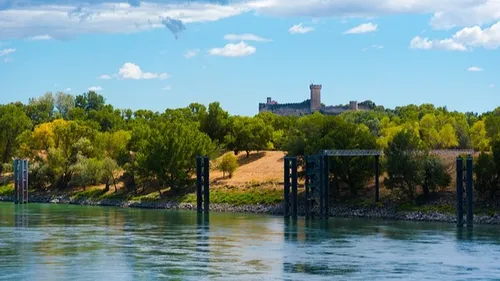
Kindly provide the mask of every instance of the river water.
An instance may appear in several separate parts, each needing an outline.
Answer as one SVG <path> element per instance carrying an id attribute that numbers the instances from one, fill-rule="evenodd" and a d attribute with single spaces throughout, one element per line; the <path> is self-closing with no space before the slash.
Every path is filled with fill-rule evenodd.
<path id="1" fill-rule="evenodd" d="M 300 219 L 295 222 L 272 216 L 222 213 L 211 213 L 208 219 L 199 217 L 195 212 L 40 204 L 17 206 L 11 203 L 0 203 L 0 280 L 233 280 L 488 280 L 500 280 L 500 228 L 496 226 L 475 226 L 471 232 L 466 229 L 459 230 L 452 224 L 404 222 L 356 219 L 331 219 L 327 221 L 307 221 Z"/>

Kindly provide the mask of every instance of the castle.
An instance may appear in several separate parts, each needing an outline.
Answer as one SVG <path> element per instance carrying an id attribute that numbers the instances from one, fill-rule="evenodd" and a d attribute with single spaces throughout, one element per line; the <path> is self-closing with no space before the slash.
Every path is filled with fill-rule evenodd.
<path id="1" fill-rule="evenodd" d="M 360 103 L 356 101 L 350 101 L 348 105 L 326 106 L 321 103 L 321 95 L 322 85 L 310 84 L 310 99 L 304 101 L 300 103 L 291 103 L 281 104 L 275 101 L 269 96 L 266 103 L 259 103 L 259 112 L 272 112 L 278 115 L 293 116 L 300 116 L 310 114 L 317 111 L 327 115 L 337 115 L 349 110 L 353 111 L 364 110 L 370 110 L 375 106 L 371 101 L 367 101 Z"/>

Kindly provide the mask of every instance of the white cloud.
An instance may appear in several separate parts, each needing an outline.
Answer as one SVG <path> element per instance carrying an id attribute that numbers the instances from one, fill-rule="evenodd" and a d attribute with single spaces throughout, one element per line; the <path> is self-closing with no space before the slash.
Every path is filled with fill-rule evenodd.
<path id="1" fill-rule="evenodd" d="M 144 79 L 148 80 L 153 79 L 158 79 L 163 80 L 169 78 L 169 75 L 166 73 L 159 73 L 143 72 L 139 66 L 133 63 L 127 62 L 119 69 L 118 75 L 120 78 L 127 79 L 132 79 L 137 80 Z"/>
<path id="2" fill-rule="evenodd" d="M 369 23 L 365 23 L 359 25 L 344 32 L 344 34 L 361 34 L 366 33 L 373 32 L 377 31 L 378 27 L 378 25 L 377 24 Z"/>
<path id="3" fill-rule="evenodd" d="M 154 1 L 142 2 L 140 6 L 135 7 L 124 3 L 113 3 L 114 0 L 96 0 L 91 3 L 87 1 L 83 6 L 81 1 L 51 1 L 50 3 L 31 0 L 25 0 L 22 5 L 17 6 L 13 9 L 0 10 L 0 38 L 30 38 L 48 33 L 52 38 L 59 39 L 71 38 L 76 35 L 94 33 L 120 33 L 125 34 L 158 28 L 170 29 L 173 33 L 182 31 L 176 23 L 180 22 L 183 25 L 196 22 L 205 22 L 214 21 L 241 14 L 250 10 L 247 4 L 243 2 L 229 5 L 222 5 L 196 2 L 187 4 L 178 1 L 174 4 L 170 1 Z"/>
<path id="4" fill-rule="evenodd" d="M 88 90 L 90 91 L 99 92 L 97 91 L 102 91 L 103 89 L 102 87 L 98 86 L 91 86 L 93 87 L 89 87 Z"/>
<path id="5" fill-rule="evenodd" d="M 13 59 L 9 57 L 7 57 L 2 60 L 6 63 L 12 62 Z"/>
<path id="6" fill-rule="evenodd" d="M 225 40 L 232 41 L 250 41 L 265 42 L 269 42 L 273 40 L 265 38 L 249 33 L 245 33 L 243 34 L 226 34 L 224 37 Z"/>
<path id="7" fill-rule="evenodd" d="M 100 76 L 99 75 L 99 79 L 106 80 L 110 80 L 112 77 L 110 75 L 104 74 Z"/>
<path id="8" fill-rule="evenodd" d="M 70 92 L 73 90 L 71 88 L 67 88 L 66 87 L 65 92 Z"/>
<path id="9" fill-rule="evenodd" d="M 489 88 L 495 88 L 497 86 L 493 84 L 491 84 L 490 83 Z"/>
<path id="10" fill-rule="evenodd" d="M 459 51 L 465 51 L 477 47 L 481 47 L 487 49 L 496 49 L 500 47 L 500 21 L 484 29 L 479 26 L 467 27 L 456 32 L 451 38 L 440 40 L 431 40 L 417 36 L 410 42 L 410 47 L 424 49 L 443 49 Z"/>
<path id="11" fill-rule="evenodd" d="M 467 51 L 467 47 L 450 39 L 440 40 L 432 40 L 432 41 L 427 38 L 423 38 L 419 36 L 415 36 L 411 41 L 410 44 L 410 48 L 413 49 L 423 49 L 427 50 L 432 49 L 439 49 L 455 51 Z"/>
<path id="12" fill-rule="evenodd" d="M 187 59 L 197 56 L 200 50 L 198 49 L 190 49 L 192 50 L 188 50 L 184 53 L 184 57 Z"/>
<path id="13" fill-rule="evenodd" d="M 11 48 L 7 49 L 0 50 L 0 57 L 8 55 L 17 51 L 15 50 L 17 49 Z"/>
<path id="14" fill-rule="evenodd" d="M 236 44 L 230 43 L 221 48 L 213 48 L 208 51 L 209 54 L 215 56 L 235 57 L 248 56 L 253 54 L 256 52 L 256 48 L 250 45 L 247 45 L 245 42 L 241 41 L 240 43 Z"/>
<path id="15" fill-rule="evenodd" d="M 305 26 L 301 23 L 294 25 L 293 26 L 289 28 L 288 32 L 291 34 L 303 34 L 308 33 L 314 31 L 314 29 L 313 27 L 309 27 Z"/>
<path id="16" fill-rule="evenodd" d="M 483 71 L 483 69 L 475 66 L 471 66 L 473 67 L 469 67 L 467 70 L 467 71 L 472 72 L 479 72 Z"/>
<path id="17" fill-rule="evenodd" d="M 44 35 L 37 35 L 29 38 L 29 40 L 36 41 L 45 40 L 49 40 L 53 39 L 50 35 L 46 34 Z"/>
<path id="18" fill-rule="evenodd" d="M 185 26 L 195 22 L 215 21 L 253 11 L 260 14 L 283 17 L 300 17 L 318 19 L 335 17 L 341 19 L 376 17 L 391 15 L 401 15 L 422 14 L 431 16 L 430 25 L 436 29 L 490 24 L 500 19 L 500 1 L 496 0 L 333 0 L 234 0 L 224 4 L 219 4 L 215 1 L 196 1 L 192 2 L 155 0 L 141 1 L 133 0 L 133 5 L 122 0 L 95 0 L 91 1 L 63 0 L 40 1 L 36 0 L 23 0 L 21 5 L 15 5 L 18 1 L 7 1 L 0 9 L 0 38 L 27 38 L 47 34 L 56 39 L 66 38 L 81 34 L 96 33 L 128 33 L 157 28 L 168 28 L 175 34 L 183 30 Z"/>
<path id="19" fill-rule="evenodd" d="M 171 76 L 166 73 L 161 73 L 143 72 L 141 68 L 136 64 L 129 62 L 127 62 L 120 68 L 117 74 L 110 75 L 104 74 L 99 77 L 99 79 L 109 80 L 110 79 L 115 78 L 128 79 L 139 80 L 143 79 L 147 80 L 156 79 L 163 80 L 167 79 Z"/>
<path id="20" fill-rule="evenodd" d="M 164 91 L 170 91 L 171 90 L 171 86 L 165 86 L 165 87 L 161 89 Z"/>
<path id="21" fill-rule="evenodd" d="M 262 0 L 257 0 L 247 5 L 262 14 L 275 16 L 329 18 L 335 17 L 343 19 L 350 18 L 357 18 L 378 17 L 390 15 L 425 14 L 433 15 L 430 23 L 432 27 L 438 29 L 451 27 L 487 24 L 500 19 L 500 1 L 496 0 L 379 0 L 377 1 L 369 0 Z"/>

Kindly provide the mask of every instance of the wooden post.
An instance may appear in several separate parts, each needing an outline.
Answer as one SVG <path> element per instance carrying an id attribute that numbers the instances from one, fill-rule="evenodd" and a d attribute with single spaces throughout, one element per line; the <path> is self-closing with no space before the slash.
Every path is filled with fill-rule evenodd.
<path id="1" fill-rule="evenodd" d="M 457 226 L 461 227 L 463 224 L 463 161 L 462 157 L 459 156 L 456 161 L 456 193 L 457 215 Z"/>
<path id="2" fill-rule="evenodd" d="M 13 202 L 14 200 L 14 204 L 17 204 L 18 202 L 18 181 L 19 183 L 18 175 L 19 177 L 18 162 L 20 160 L 16 159 L 14 161 L 14 197 Z"/>
<path id="3" fill-rule="evenodd" d="M 467 217 L 466 215 L 467 223 L 467 227 L 472 227 L 473 225 L 473 161 L 472 156 L 469 155 L 466 160 L 466 191 L 467 213 Z"/>
<path id="4" fill-rule="evenodd" d="M 197 211 L 198 213 L 202 213 L 202 201 L 203 203 L 202 196 L 202 188 L 203 184 L 202 183 L 202 159 L 199 155 L 196 158 L 196 171 L 197 175 L 196 184 L 196 189 L 197 207 Z"/>
<path id="5" fill-rule="evenodd" d="M 308 161 L 308 157 L 306 155 L 305 160 L 305 168 L 306 172 L 305 179 L 305 213 L 306 218 L 309 218 L 310 214 L 310 202 L 309 198 L 310 194 L 310 180 L 309 171 L 311 167 L 310 166 Z"/>
<path id="6" fill-rule="evenodd" d="M 297 172 L 297 157 L 292 157 L 291 160 L 291 169 L 292 169 L 291 173 L 292 173 L 291 178 L 292 184 L 291 182 L 292 190 L 292 217 L 296 219 L 298 216 L 298 199 Z"/>
<path id="7" fill-rule="evenodd" d="M 290 197 L 289 199 L 290 187 L 290 157 L 286 156 L 284 159 L 284 217 L 287 218 L 289 217 Z"/>
<path id="8" fill-rule="evenodd" d="M 204 212 L 208 214 L 209 212 L 209 204 L 210 200 L 209 196 L 209 160 L 208 156 L 205 156 L 203 160 L 204 160 L 203 170 L 204 174 L 203 176 L 204 184 L 204 199 L 203 197 L 204 205 Z"/>
<path id="9" fill-rule="evenodd" d="M 320 218 L 323 218 L 324 212 L 324 187 L 325 189 L 324 182 L 324 166 L 325 166 L 323 157 L 319 156 L 320 167 L 319 171 L 320 170 L 319 174 L 320 174 L 318 181 L 319 181 L 319 185 L 320 213 Z"/>
<path id="10" fill-rule="evenodd" d="M 379 155 L 376 155 L 375 158 L 375 202 L 379 202 Z"/>

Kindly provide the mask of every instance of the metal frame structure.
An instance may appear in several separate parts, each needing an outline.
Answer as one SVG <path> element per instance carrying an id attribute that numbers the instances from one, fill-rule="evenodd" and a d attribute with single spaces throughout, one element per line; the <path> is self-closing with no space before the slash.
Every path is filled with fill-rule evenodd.
<path id="1" fill-rule="evenodd" d="M 284 217 L 287 218 L 291 215 L 294 219 L 298 217 L 298 187 L 297 164 L 297 157 L 292 157 L 286 156 L 284 159 Z M 291 214 L 289 213 L 291 208 Z"/>
<path id="2" fill-rule="evenodd" d="M 466 205 L 467 212 L 466 217 L 466 221 L 467 227 L 473 227 L 473 159 L 471 155 L 467 155 L 469 156 L 465 160 L 465 168 L 464 165 L 464 159 L 461 157 L 457 157 L 456 162 L 456 190 L 457 212 L 457 226 L 460 227 L 463 225 L 463 196 L 464 188 L 463 186 L 465 181 Z"/>
<path id="3" fill-rule="evenodd" d="M 196 169 L 197 178 L 196 183 L 197 208 L 197 213 L 209 213 L 209 201 L 210 203 L 209 196 L 209 156 L 197 156 L 196 161 L 197 166 Z"/>
<path id="4" fill-rule="evenodd" d="M 15 188 L 14 197 L 14 204 L 24 204 L 28 203 L 28 173 L 29 169 L 28 160 L 24 159 L 14 159 L 14 190 Z"/>

